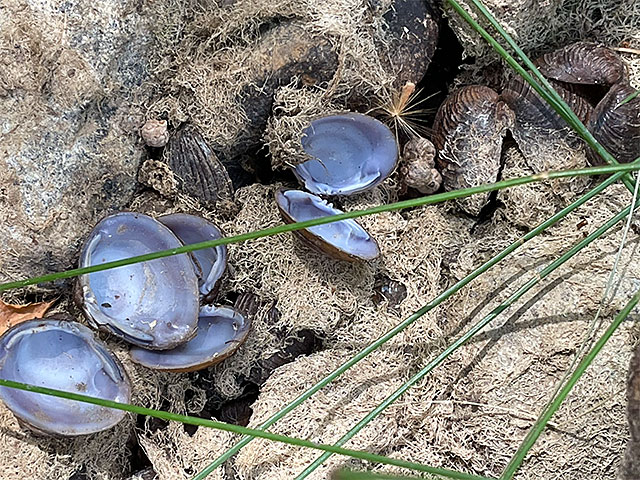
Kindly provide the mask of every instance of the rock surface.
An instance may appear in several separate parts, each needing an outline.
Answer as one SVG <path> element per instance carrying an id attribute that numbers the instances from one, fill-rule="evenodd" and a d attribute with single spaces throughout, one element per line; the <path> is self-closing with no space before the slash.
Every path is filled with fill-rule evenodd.
<path id="1" fill-rule="evenodd" d="M 141 123 L 131 98 L 146 76 L 146 59 L 151 37 L 146 32 L 145 20 L 133 11 L 129 2 L 104 0 L 74 3 L 62 1 L 8 0 L 0 6 L 0 199 L 0 224 L 7 227 L 0 229 L 0 282 L 67 268 L 73 265 L 79 242 L 98 219 L 126 205 L 134 192 L 136 173 L 143 151 L 138 140 L 137 130 Z"/>

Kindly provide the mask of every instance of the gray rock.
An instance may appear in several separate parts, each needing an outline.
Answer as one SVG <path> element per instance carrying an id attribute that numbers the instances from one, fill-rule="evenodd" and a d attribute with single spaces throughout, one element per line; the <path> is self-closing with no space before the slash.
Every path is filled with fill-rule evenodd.
<path id="1" fill-rule="evenodd" d="M 123 0 L 61 1 L 5 0 L 0 7 L 0 227 L 0 282 L 68 268 L 75 264 L 78 247 L 87 233 L 101 217 L 120 209 L 130 201 L 136 184 L 136 173 L 144 150 L 136 132 L 143 120 L 132 100 L 135 92 L 137 104 L 142 100 L 141 84 L 147 76 L 147 60 L 151 38 L 143 18 L 131 9 L 131 4 Z"/>

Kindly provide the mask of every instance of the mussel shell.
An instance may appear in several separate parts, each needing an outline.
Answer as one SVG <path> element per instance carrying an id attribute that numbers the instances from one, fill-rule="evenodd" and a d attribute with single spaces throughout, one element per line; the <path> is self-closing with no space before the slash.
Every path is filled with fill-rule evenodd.
<path id="1" fill-rule="evenodd" d="M 548 53 L 537 59 L 533 62 L 544 76 L 559 81 L 576 84 L 595 85 L 612 85 L 622 80 L 625 74 L 624 64 L 618 55 L 610 49 L 603 46 L 588 42 L 577 42 Z"/>
<path id="2" fill-rule="evenodd" d="M 367 260 L 374 260 L 380 253 L 377 243 L 356 221 L 349 219 L 308 228 L 297 231 L 304 239 L 317 249 L 335 258 L 348 261 Z M 276 194 L 276 202 L 283 219 L 288 223 L 293 223 L 344 213 L 334 208 L 321 198 L 299 190 L 279 190 Z"/>
<path id="3" fill-rule="evenodd" d="M 226 169 L 202 135 L 196 126 L 189 124 L 184 124 L 171 137 L 167 146 L 165 155 L 167 163 L 178 181 L 178 188 L 188 195 L 196 198 L 205 205 L 214 207 L 222 202 L 233 202 L 233 187 L 232 182 Z"/>
<path id="4" fill-rule="evenodd" d="M 227 245 L 220 245 L 216 247 L 198 250 L 191 253 L 196 273 L 198 275 L 200 292 L 206 299 L 210 299 L 217 291 L 221 279 L 227 267 Z M 219 228 L 211 222 L 203 218 L 194 215 L 178 213 L 158 217 L 158 221 L 165 225 L 177 236 L 180 241 L 186 245 L 223 238 L 223 236 Z"/>
<path id="5" fill-rule="evenodd" d="M 367 190 L 379 184 L 393 172 L 398 158 L 398 147 L 393 134 L 387 126 L 372 117 L 356 113 L 325 116 L 312 121 L 310 126 L 303 131 L 302 146 L 305 152 L 313 158 L 294 167 L 294 173 L 309 192 L 321 195 L 349 195 Z"/>
<path id="6" fill-rule="evenodd" d="M 168 349 L 186 341 L 195 335 L 199 307 L 198 282 L 192 261 L 188 255 L 182 254 L 93 273 L 78 278 L 80 302 L 89 322 L 99 328 L 103 328 L 133 344 L 153 349 Z M 84 245 L 80 258 L 80 268 L 182 246 L 177 237 L 163 224 L 146 215 L 136 213 L 124 212 L 107 217 L 97 224 Z"/>
<path id="7" fill-rule="evenodd" d="M 634 93 L 635 89 L 625 83 L 620 83 L 612 86 L 607 94 L 596 107 L 587 126 L 589 130 L 598 141 L 620 162 L 625 163 L 633 161 L 640 156 L 640 96 L 620 105 L 624 100 Z M 589 160 L 594 164 L 600 164 L 603 162 L 596 153 L 589 150 Z"/>
<path id="8" fill-rule="evenodd" d="M 468 86 L 453 92 L 440 107 L 435 117 L 433 142 L 438 151 L 437 163 L 440 168 L 446 190 L 454 190 L 476 186 L 497 181 L 501 164 L 501 153 L 503 138 L 513 121 L 513 114 L 503 102 L 499 101 L 498 94 L 490 88 L 482 86 Z M 489 199 L 489 194 L 480 194 L 457 201 L 461 208 L 471 215 L 478 215 Z"/>
<path id="9" fill-rule="evenodd" d="M 178 372 L 184 372 L 202 369 L 220 362 L 235 352 L 240 345 L 244 342 L 250 329 L 251 324 L 250 320 L 231 307 L 217 307 L 208 305 L 201 308 L 198 324 L 197 335 L 189 341 L 171 350 L 155 351 L 134 347 L 130 351 L 131 360 L 148 368 Z"/>
<path id="10" fill-rule="evenodd" d="M 72 321 L 45 319 L 34 319 L 17 324 L 0 336 L 0 377 L 4 379 L 91 396 L 118 402 L 130 403 L 131 386 L 127 375 L 117 358 L 109 352 L 104 344 L 95 338 L 91 330 L 81 324 Z M 38 433 L 63 436 L 87 435 L 110 428 L 123 420 L 126 412 L 81 402 L 4 387 L 0 387 L 0 398 L 23 424 Z"/>

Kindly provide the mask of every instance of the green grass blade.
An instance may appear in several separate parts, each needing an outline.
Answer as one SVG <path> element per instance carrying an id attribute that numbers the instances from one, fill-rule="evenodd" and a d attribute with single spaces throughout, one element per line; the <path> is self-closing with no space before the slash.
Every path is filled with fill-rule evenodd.
<path id="1" fill-rule="evenodd" d="M 499 253 L 442 293 L 415 313 L 380 337 L 334 371 L 299 396 L 285 407 L 265 421 L 259 428 L 265 429 L 270 427 L 305 401 L 396 335 L 412 324 L 425 314 L 442 303 L 483 273 L 497 264 L 518 248 L 536 236 L 597 195 L 609 186 L 619 180 L 624 173 L 620 172 L 610 177 L 573 203 L 554 215 Z M 202 480 L 228 459 L 239 451 L 251 441 L 251 437 L 245 437 L 240 442 L 229 449 L 203 470 L 196 475 L 192 480 Z"/>
<path id="2" fill-rule="evenodd" d="M 640 94 L 640 90 L 637 90 L 631 94 L 617 104 L 616 109 L 622 106 L 631 101 L 635 98 Z"/>
<path id="3" fill-rule="evenodd" d="M 545 409 L 521 445 L 501 476 L 501 480 L 510 480 L 521 465 L 530 449 L 541 434 L 549 421 L 589 366 L 613 334 L 640 300 L 640 289 L 632 298 L 614 320 L 589 353 L 584 358 L 580 363 L 565 385 L 550 405 Z"/>
<path id="4" fill-rule="evenodd" d="M 631 164 L 611 166 L 603 166 L 579 169 L 547 172 L 505 180 L 491 184 L 427 196 L 374 207 L 306 221 L 278 226 L 234 236 L 179 247 L 92 266 L 64 271 L 12 282 L 0 284 L 0 292 L 11 289 L 68 278 L 132 264 L 213 247 L 220 245 L 247 241 L 347 219 L 352 219 L 368 215 L 439 203 L 449 200 L 466 197 L 474 194 L 494 191 L 515 186 L 552 179 L 566 178 L 570 177 L 608 174 L 638 170 L 640 166 L 635 162 Z"/>
<path id="5" fill-rule="evenodd" d="M 177 421 L 182 423 L 211 428 L 218 430 L 236 433 L 297 446 L 331 452 L 362 460 L 405 468 L 453 479 L 464 480 L 490 480 L 485 477 L 473 475 L 377 455 L 362 451 L 338 448 L 328 445 L 319 444 L 298 438 L 285 436 L 211 420 L 172 413 L 103 399 L 74 393 L 7 380 L 0 379 L 0 386 L 12 388 L 101 406 L 129 412 L 137 414 L 150 416 L 170 421 Z"/>
<path id="6" fill-rule="evenodd" d="M 474 19 L 461 6 L 456 0 L 446 0 L 452 8 L 484 38 L 514 70 L 524 78 L 540 96 L 552 106 L 557 112 L 587 143 L 602 158 L 609 164 L 618 164 L 617 160 L 597 141 L 566 103 L 539 71 L 537 68 L 495 18 L 484 6 L 479 0 L 470 0 L 483 17 L 491 24 L 523 61 L 540 83 L 535 80 L 532 75 L 528 72 Z M 629 191 L 633 191 L 633 180 L 626 175 L 623 180 Z"/>
<path id="7" fill-rule="evenodd" d="M 450 345 L 433 360 L 390 395 L 379 405 L 362 419 L 335 443 L 336 446 L 342 446 L 401 396 L 416 383 L 442 363 L 454 352 L 466 343 L 505 310 L 517 301 L 532 288 L 585 247 L 605 233 L 617 223 L 624 219 L 631 210 L 631 206 L 616 215 L 595 231 L 583 239 L 562 255 L 543 269 L 507 299 L 495 308 L 486 316 L 478 322 L 467 332 Z M 303 480 L 333 454 L 326 452 L 319 457 L 296 478 L 296 480 Z"/>

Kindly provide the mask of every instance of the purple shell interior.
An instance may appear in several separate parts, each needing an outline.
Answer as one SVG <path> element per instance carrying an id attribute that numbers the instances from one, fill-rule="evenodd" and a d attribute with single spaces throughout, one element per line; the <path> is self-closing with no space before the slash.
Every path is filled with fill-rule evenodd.
<path id="1" fill-rule="evenodd" d="M 366 190 L 378 184 L 391 174 L 397 162 L 397 143 L 391 130 L 381 122 L 369 116 L 355 113 L 348 113 L 319 118 L 303 131 L 302 146 L 305 152 L 314 158 L 296 166 L 294 172 L 300 181 L 304 183 L 306 189 L 314 194 L 327 195 L 348 195 Z"/>
<path id="2" fill-rule="evenodd" d="M 159 217 L 158 220 L 166 226 L 186 245 L 222 238 L 222 234 L 216 225 L 200 217 L 187 214 L 172 214 Z M 224 273 L 227 265 L 227 248 L 225 244 L 214 248 L 203 249 L 192 252 L 194 265 L 199 278 L 199 287 L 201 295 L 207 295 L 214 289 Z"/>
<path id="3" fill-rule="evenodd" d="M 103 344 L 95 339 L 91 330 L 76 322 L 38 319 L 20 323 L 0 337 L 0 377 L 4 379 L 122 402 L 130 402 L 131 388 L 127 376 Z M 0 397 L 15 415 L 37 431 L 61 435 L 80 435 L 92 433 L 109 428 L 123 419 L 125 412 L 80 402 L 8 388 L 0 387 Z"/>
<path id="4" fill-rule="evenodd" d="M 230 307 L 217 307 L 206 305 L 201 310 L 198 325 L 197 335 L 189 341 L 171 350 L 155 351 L 134 347 L 129 351 L 133 361 L 150 368 L 164 370 L 182 370 L 203 368 L 215 362 L 217 358 L 224 358 L 232 353 L 244 340 L 250 327 L 250 321 L 238 312 Z"/>
<path id="5" fill-rule="evenodd" d="M 376 258 L 379 254 L 378 246 L 368 233 L 354 220 L 343 220 L 340 221 L 308 228 L 306 230 L 327 243 L 350 255 L 367 260 Z M 279 205 L 294 221 L 299 222 L 342 213 L 340 210 L 334 208 L 321 198 L 299 190 L 277 191 L 276 200 Z"/>
<path id="6" fill-rule="evenodd" d="M 113 333 L 132 343 L 150 348 L 164 349 L 171 348 L 189 339 L 195 334 L 199 305 L 197 277 L 189 256 L 182 254 L 89 274 L 79 278 L 83 296 L 83 308 L 92 321 L 99 325 L 108 327 Z M 80 262 L 81 267 L 99 264 L 162 250 L 180 247 L 181 243 L 171 231 L 159 222 L 145 215 L 133 213 L 120 213 L 106 218 L 97 225 L 84 246 Z"/>

